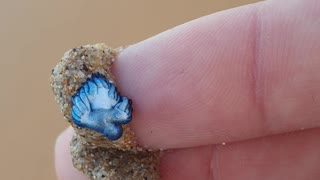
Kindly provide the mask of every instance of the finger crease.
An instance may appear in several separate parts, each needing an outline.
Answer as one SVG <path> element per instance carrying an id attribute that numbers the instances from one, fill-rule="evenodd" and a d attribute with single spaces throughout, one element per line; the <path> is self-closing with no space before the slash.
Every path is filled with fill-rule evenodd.
<path id="1" fill-rule="evenodd" d="M 266 122 L 265 107 L 265 103 L 264 99 L 265 95 L 264 82 L 262 77 L 261 77 L 263 72 L 261 64 L 261 52 L 262 54 L 261 47 L 261 29 L 260 8 L 262 7 L 262 3 L 259 3 L 254 5 L 252 25 L 253 42 L 252 43 L 253 54 L 252 71 L 252 82 L 253 100 L 255 107 L 257 107 L 258 112 L 260 121 L 260 127 L 257 132 L 261 135 L 262 132 L 262 134 L 266 134 L 267 128 Z"/>

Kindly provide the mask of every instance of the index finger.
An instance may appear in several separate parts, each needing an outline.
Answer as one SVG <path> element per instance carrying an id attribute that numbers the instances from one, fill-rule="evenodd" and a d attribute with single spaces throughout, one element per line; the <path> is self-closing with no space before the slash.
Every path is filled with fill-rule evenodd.
<path id="1" fill-rule="evenodd" d="M 320 110 L 317 101 L 320 96 L 320 53 L 320 24 L 318 20 L 320 13 L 319 2 L 310 0 L 306 1 L 295 0 L 288 3 L 281 1 L 268 1 L 222 12 L 198 19 L 170 30 L 150 39 L 129 47 L 121 53 L 115 64 L 114 70 L 121 92 L 133 100 L 134 114 L 132 126 L 141 144 L 154 148 L 178 148 L 241 140 L 302 129 L 318 127 L 320 123 Z"/>

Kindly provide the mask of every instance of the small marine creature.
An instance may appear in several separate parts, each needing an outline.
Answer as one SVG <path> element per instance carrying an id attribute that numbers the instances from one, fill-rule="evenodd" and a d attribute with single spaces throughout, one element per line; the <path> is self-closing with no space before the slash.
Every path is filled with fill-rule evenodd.
<path id="1" fill-rule="evenodd" d="M 113 84 L 106 80 L 103 76 L 99 75 L 94 75 L 85 82 L 79 90 L 72 98 L 73 105 L 72 106 L 72 118 L 75 124 L 80 127 L 89 129 L 93 130 L 102 134 L 112 141 L 119 139 L 122 135 L 122 125 L 128 124 L 132 119 L 132 110 L 131 101 L 125 97 L 121 97 Z"/>
<path id="2" fill-rule="evenodd" d="M 129 125 L 132 118 L 132 107 L 131 100 L 120 95 L 115 86 L 116 78 L 111 72 L 112 66 L 117 60 L 119 54 L 124 48 L 113 49 L 101 43 L 93 45 L 85 45 L 68 50 L 59 61 L 52 72 L 51 79 L 51 85 L 56 100 L 62 112 L 65 119 L 74 128 L 74 133 L 70 145 L 70 150 L 73 166 L 92 180 L 120 179 L 133 180 L 143 179 L 156 180 L 160 179 L 159 167 L 160 161 L 160 151 L 156 150 L 150 151 L 150 149 L 143 146 L 139 145 L 134 132 Z"/>

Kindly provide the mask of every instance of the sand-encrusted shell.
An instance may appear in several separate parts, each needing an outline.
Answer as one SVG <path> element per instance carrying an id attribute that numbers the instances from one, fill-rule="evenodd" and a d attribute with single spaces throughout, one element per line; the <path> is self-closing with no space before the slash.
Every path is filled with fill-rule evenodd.
<path id="1" fill-rule="evenodd" d="M 65 118 L 73 127 L 76 130 L 71 143 L 71 150 L 73 165 L 91 179 L 119 179 L 137 180 L 142 179 L 155 180 L 160 179 L 159 172 L 159 151 L 150 152 L 137 144 L 134 134 L 128 125 L 123 125 L 123 133 L 121 137 L 115 141 L 111 141 L 102 133 L 93 129 L 88 128 L 76 123 L 72 117 L 73 100 L 81 90 L 81 87 L 90 80 L 93 76 L 98 75 L 114 85 L 115 85 L 114 78 L 111 73 L 111 66 L 118 52 L 108 47 L 104 44 L 98 44 L 94 45 L 87 45 L 72 49 L 66 52 L 61 60 L 56 67 L 52 70 L 51 83 L 55 98 L 58 103 Z M 125 110 L 123 107 L 116 107 Z"/>
<path id="2" fill-rule="evenodd" d="M 126 124 L 123 128 L 124 133 L 121 138 L 114 142 L 109 141 L 105 136 L 100 133 L 77 126 L 72 120 L 71 114 L 72 106 L 72 98 L 87 80 L 94 74 L 99 74 L 112 83 L 115 84 L 114 78 L 111 73 L 111 66 L 116 56 L 117 52 L 108 47 L 104 44 L 98 44 L 94 45 L 87 45 L 72 49 L 66 52 L 59 63 L 52 71 L 51 82 L 52 87 L 55 98 L 59 105 L 64 116 L 71 124 L 74 128 L 77 134 L 82 137 L 81 141 L 91 146 L 102 147 L 113 147 L 125 150 L 131 149 L 137 145 L 133 133 Z"/>

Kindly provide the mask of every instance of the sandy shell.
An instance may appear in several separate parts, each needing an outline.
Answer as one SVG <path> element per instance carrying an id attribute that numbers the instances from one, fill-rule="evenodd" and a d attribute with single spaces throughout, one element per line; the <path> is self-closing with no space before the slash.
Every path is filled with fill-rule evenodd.
<path id="1" fill-rule="evenodd" d="M 75 167 L 92 179 L 159 179 L 158 164 L 159 166 L 159 151 L 149 152 L 138 145 L 133 132 L 128 125 L 123 125 L 123 134 L 121 138 L 115 141 L 111 141 L 101 134 L 91 130 L 79 127 L 73 123 L 71 116 L 72 102 L 72 98 L 77 92 L 84 82 L 94 74 L 100 74 L 110 82 L 116 85 L 113 75 L 111 73 L 111 66 L 116 58 L 118 51 L 110 48 L 103 44 L 83 46 L 69 50 L 64 55 L 61 60 L 52 71 L 51 82 L 52 89 L 56 100 L 62 112 L 64 117 L 73 127 L 76 133 L 71 144 L 71 152 Z"/>

